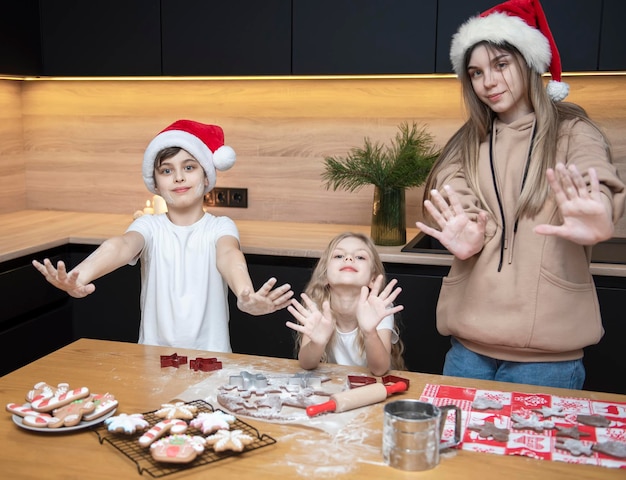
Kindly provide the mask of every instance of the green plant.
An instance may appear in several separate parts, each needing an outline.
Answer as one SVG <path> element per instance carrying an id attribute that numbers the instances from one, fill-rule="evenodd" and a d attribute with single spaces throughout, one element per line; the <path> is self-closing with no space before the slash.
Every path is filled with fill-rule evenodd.
<path id="1" fill-rule="evenodd" d="M 420 127 L 415 123 L 404 122 L 398 126 L 399 130 L 389 146 L 371 142 L 369 138 L 365 138 L 363 147 L 351 149 L 348 155 L 344 157 L 331 156 L 325 158 L 325 170 L 321 176 L 326 182 L 325 186 L 334 190 L 341 188 L 351 191 L 355 191 L 366 185 L 374 185 L 382 189 L 416 187 L 423 184 L 441 151 L 435 147 L 432 135 L 427 131 L 425 126 Z"/>

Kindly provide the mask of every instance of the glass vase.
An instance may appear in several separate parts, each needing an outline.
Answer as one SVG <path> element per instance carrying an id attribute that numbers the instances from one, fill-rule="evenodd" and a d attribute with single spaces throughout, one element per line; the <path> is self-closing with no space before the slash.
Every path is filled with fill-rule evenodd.
<path id="1" fill-rule="evenodd" d="M 371 227 L 371 238 L 376 245 L 385 246 L 397 246 L 406 244 L 406 219 L 405 188 L 382 188 L 375 185 L 373 204 Z"/>

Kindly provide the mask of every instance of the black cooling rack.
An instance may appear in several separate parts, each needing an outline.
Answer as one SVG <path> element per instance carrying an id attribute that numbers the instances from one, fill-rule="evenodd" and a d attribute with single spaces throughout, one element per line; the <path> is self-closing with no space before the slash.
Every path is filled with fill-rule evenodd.
<path id="1" fill-rule="evenodd" d="M 258 430 L 237 418 L 231 426 L 231 430 L 238 429 L 253 437 L 254 441 L 245 447 L 242 452 L 227 451 L 216 453 L 210 446 L 206 447 L 203 453 L 199 455 L 192 462 L 180 464 L 158 462 L 153 459 L 149 448 L 140 446 L 138 440 L 143 431 L 130 435 L 122 433 L 109 432 L 106 425 L 102 424 L 93 428 L 98 437 L 100 444 L 108 443 L 114 447 L 134 462 L 140 475 L 146 472 L 155 479 L 184 470 L 210 464 L 221 460 L 276 443 L 275 439 L 266 434 L 260 434 Z M 215 411 L 212 405 L 202 400 L 195 400 L 186 403 L 197 407 L 197 413 Z M 149 422 L 150 428 L 163 419 L 156 416 L 156 410 L 142 414 L 145 420 Z M 190 426 L 185 434 L 206 436 L 196 429 Z"/>

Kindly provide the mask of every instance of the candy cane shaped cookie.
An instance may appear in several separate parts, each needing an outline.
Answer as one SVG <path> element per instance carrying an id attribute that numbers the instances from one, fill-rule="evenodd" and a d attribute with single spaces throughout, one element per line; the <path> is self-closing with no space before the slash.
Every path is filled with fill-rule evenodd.
<path id="1" fill-rule="evenodd" d="M 184 420 L 176 419 L 167 419 L 157 423 L 140 437 L 138 441 L 141 446 L 146 447 L 150 446 L 151 443 L 162 436 L 167 432 L 171 432 L 173 434 L 179 434 L 183 433 L 187 430 L 188 426 Z"/>
<path id="2" fill-rule="evenodd" d="M 34 416 L 40 416 L 44 418 L 51 418 L 51 415 L 46 413 L 36 411 L 31 409 L 29 404 L 22 404 L 22 405 L 15 403 L 10 403 L 6 405 L 6 410 L 11 413 L 19 416 L 24 417 L 29 415 Z"/>
<path id="3" fill-rule="evenodd" d="M 101 417 L 105 415 L 113 410 L 118 407 L 118 402 L 113 395 L 108 393 L 104 394 L 93 394 L 88 397 L 96 406 L 95 410 L 91 413 L 88 413 L 83 416 L 83 421 L 91 421 Z"/>
<path id="4" fill-rule="evenodd" d="M 30 408 L 29 404 L 25 404 L 21 405 L 16 403 L 10 403 L 6 405 L 6 410 L 11 413 L 19 416 L 24 418 L 29 417 L 29 422 L 37 424 L 47 428 L 47 424 L 51 421 L 52 417 L 50 414 L 35 411 Z"/>
<path id="5" fill-rule="evenodd" d="M 89 395 L 89 389 L 85 387 L 75 389 L 71 390 L 63 388 L 59 388 L 51 397 L 46 393 L 36 396 L 31 402 L 31 408 L 36 411 L 41 412 L 49 412 L 53 410 L 66 405 Z M 68 385 L 66 384 L 60 384 L 59 387 L 62 385 Z"/>

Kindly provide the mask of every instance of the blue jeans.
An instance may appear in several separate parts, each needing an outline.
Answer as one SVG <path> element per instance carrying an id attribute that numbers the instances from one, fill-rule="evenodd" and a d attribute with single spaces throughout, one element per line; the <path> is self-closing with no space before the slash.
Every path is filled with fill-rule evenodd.
<path id="1" fill-rule="evenodd" d="M 585 379 L 585 371 L 582 359 L 556 362 L 516 362 L 499 360 L 475 353 L 466 348 L 455 338 L 451 337 L 452 346 L 446 355 L 443 371 L 443 375 L 536 385 L 581 390 Z"/>

